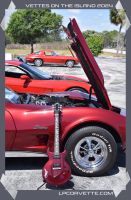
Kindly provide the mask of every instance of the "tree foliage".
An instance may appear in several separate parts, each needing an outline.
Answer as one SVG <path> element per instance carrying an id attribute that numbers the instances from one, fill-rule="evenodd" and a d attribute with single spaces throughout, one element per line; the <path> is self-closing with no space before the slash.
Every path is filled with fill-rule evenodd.
<path id="1" fill-rule="evenodd" d="M 15 43 L 27 44 L 31 44 L 32 49 L 30 50 L 33 51 L 33 44 L 41 38 L 51 39 L 55 37 L 55 38 L 60 39 L 60 29 L 62 22 L 62 16 L 55 13 L 52 13 L 50 9 L 21 9 L 23 10 L 18 10 L 14 13 L 13 13 L 11 17 L 6 31 L 8 35 L 12 38 Z"/>
<path id="2" fill-rule="evenodd" d="M 110 12 L 110 19 L 111 23 L 114 23 L 112 24 L 123 26 L 125 23 L 126 15 L 124 10 L 122 9 L 119 10 L 115 9 L 111 9 Z"/>
<path id="3" fill-rule="evenodd" d="M 88 31 L 83 32 L 83 34 L 88 44 L 88 45 L 92 52 L 94 56 L 98 56 L 101 52 L 103 48 L 104 44 L 104 40 L 102 34 L 103 33 L 99 33 L 95 31 L 90 30 Z"/>
<path id="4" fill-rule="evenodd" d="M 9 44 L 11 44 L 12 40 L 11 42 L 11 39 L 7 33 L 5 31 L 5 46 Z"/>
<path id="5" fill-rule="evenodd" d="M 92 46 L 90 43 L 90 40 L 92 40 L 93 43 L 93 39 L 91 38 L 94 38 L 96 43 L 96 40 L 98 40 L 99 37 L 99 42 L 98 46 L 101 43 L 100 47 L 101 46 L 103 48 L 116 48 L 117 46 L 118 34 L 119 34 L 117 30 L 109 31 L 98 32 L 91 30 L 87 31 L 84 31 L 83 34 L 89 45 Z M 121 48 L 122 47 L 124 47 L 124 43 L 122 41 L 124 41 L 124 34 L 122 33 L 121 32 L 119 37 L 121 41 Z M 92 51 L 94 52 L 93 48 Z M 90 37 L 91 39 L 89 39 Z M 96 37 L 97 39 L 95 39 Z M 101 39 L 101 42 L 100 41 Z"/>
<path id="6" fill-rule="evenodd" d="M 119 28 L 119 33 L 117 39 L 117 54 L 119 50 L 119 45 L 121 42 L 120 41 L 121 37 L 120 36 L 121 30 L 125 23 L 126 19 L 126 15 L 124 10 L 122 9 L 119 10 L 115 9 L 111 9 L 110 12 L 110 19 L 111 23 L 115 24 L 116 26 L 120 25 Z"/>
<path id="7" fill-rule="evenodd" d="M 92 52 L 94 56 L 98 56 L 101 52 L 103 48 L 104 42 L 102 35 L 98 34 L 93 34 L 91 35 L 86 39 L 90 49 L 91 49 Z"/>
<path id="8" fill-rule="evenodd" d="M 104 43 L 104 47 L 109 48 L 115 48 L 116 46 L 118 34 L 118 31 L 114 30 L 112 31 L 104 31 L 102 32 Z"/>

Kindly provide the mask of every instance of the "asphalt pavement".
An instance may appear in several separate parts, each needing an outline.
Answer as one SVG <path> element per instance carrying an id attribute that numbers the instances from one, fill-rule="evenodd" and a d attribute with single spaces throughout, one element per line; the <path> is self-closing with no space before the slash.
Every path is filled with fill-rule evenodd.
<path id="1" fill-rule="evenodd" d="M 113 57 L 115 58 L 109 57 L 97 57 L 96 60 L 104 76 L 105 85 L 112 103 L 114 105 L 125 108 L 126 106 L 126 66 L 126 62 L 125 58 L 119 58 Z M 72 75 L 86 79 L 88 79 L 87 78 L 81 66 L 79 65 L 76 66 L 72 68 L 67 68 L 66 66 L 56 65 L 49 65 L 45 65 L 41 67 L 38 68 L 50 74 L 61 74 Z"/>
<path id="2" fill-rule="evenodd" d="M 46 184 L 43 185 L 42 173 L 42 169 L 47 160 L 47 158 L 6 158 L 6 170 L 4 175 L 2 176 L 1 181 L 5 187 L 14 198 L 17 192 L 17 191 L 22 190 L 113 190 L 115 195 L 117 196 L 121 191 L 126 189 L 127 178 L 125 162 L 125 153 L 120 151 L 118 155 L 118 159 L 113 169 L 103 176 L 99 177 L 85 177 L 79 176 L 72 174 L 71 179 L 65 186 L 59 187 L 52 187 Z"/>

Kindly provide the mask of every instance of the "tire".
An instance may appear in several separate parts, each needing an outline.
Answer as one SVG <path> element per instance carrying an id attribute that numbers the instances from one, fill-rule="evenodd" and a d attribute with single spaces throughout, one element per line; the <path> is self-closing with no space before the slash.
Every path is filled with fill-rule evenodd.
<path id="1" fill-rule="evenodd" d="M 35 59 L 34 64 L 35 66 L 39 67 L 43 65 L 43 63 L 42 59 Z"/>
<path id="2" fill-rule="evenodd" d="M 95 126 L 88 126 L 90 127 L 85 127 L 78 130 L 73 133 L 68 139 L 65 145 L 65 147 L 67 151 L 67 160 L 69 163 L 73 172 L 78 175 L 83 176 L 99 176 L 103 175 L 109 171 L 114 165 L 116 161 L 117 155 L 117 145 L 113 137 L 110 132 L 103 128 Z M 90 146 L 90 152 L 89 149 L 89 144 Z"/>
<path id="3" fill-rule="evenodd" d="M 71 88 L 66 91 L 78 91 L 83 92 L 89 94 L 87 90 L 86 92 L 86 90 L 82 88 L 76 88 L 78 87 L 74 88 L 76 87 L 72 88 Z"/>
<path id="4" fill-rule="evenodd" d="M 70 60 L 66 61 L 66 65 L 69 69 L 70 68 L 74 67 L 75 62 L 73 60 Z"/>

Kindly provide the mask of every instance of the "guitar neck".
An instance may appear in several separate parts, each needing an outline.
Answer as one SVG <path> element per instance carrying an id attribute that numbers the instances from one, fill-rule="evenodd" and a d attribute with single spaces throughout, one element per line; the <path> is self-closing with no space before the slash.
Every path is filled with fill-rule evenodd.
<path id="1" fill-rule="evenodd" d="M 57 110 L 57 112 L 55 112 L 54 116 L 55 114 L 55 129 L 54 144 L 54 156 L 55 158 L 59 158 L 60 156 L 60 144 L 59 146 L 60 140 L 59 142 L 60 138 L 59 140 L 60 134 L 60 110 Z"/>

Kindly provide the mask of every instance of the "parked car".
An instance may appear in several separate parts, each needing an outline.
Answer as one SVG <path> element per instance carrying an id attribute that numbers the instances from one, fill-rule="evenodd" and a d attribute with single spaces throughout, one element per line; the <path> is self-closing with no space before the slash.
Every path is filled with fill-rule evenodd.
<path id="1" fill-rule="evenodd" d="M 67 159 L 72 169 L 77 175 L 90 176 L 99 176 L 104 174 L 112 168 L 117 158 L 117 144 L 121 144 L 123 150 L 125 149 L 126 127 L 126 114 L 124 109 L 112 105 L 108 96 L 104 83 L 102 74 L 80 30 L 75 19 L 72 19 L 67 28 L 63 28 L 72 41 L 72 47 L 75 51 L 88 78 L 95 92 L 96 96 L 78 91 L 74 91 L 51 93 L 41 95 L 31 94 L 18 94 L 10 90 L 6 89 L 5 93 L 6 101 L 6 109 L 5 113 L 6 125 L 6 147 L 7 153 L 13 153 L 13 151 L 17 151 L 17 153 L 38 152 L 46 153 L 48 148 L 53 152 L 54 142 L 54 112 L 52 107 L 53 101 L 53 97 L 56 96 L 61 98 L 62 109 L 61 122 L 61 141 L 60 139 L 61 148 L 65 148 L 67 151 Z"/>
<path id="2" fill-rule="evenodd" d="M 5 64 L 5 85 L 10 88 L 17 92 L 28 92 L 32 93 L 41 94 L 48 92 L 70 91 L 77 90 L 78 90 L 89 93 L 91 85 L 87 82 L 89 81 L 78 77 L 65 75 L 48 75 L 50 74 L 44 72 L 33 66 L 27 65 L 26 63 L 17 61 L 18 60 L 13 60 L 15 61 L 6 61 Z"/>
<path id="3" fill-rule="evenodd" d="M 26 62 L 33 63 L 34 63 L 35 66 L 39 67 L 43 65 L 45 63 L 49 63 L 66 65 L 66 66 L 71 68 L 72 67 L 75 65 L 77 65 L 79 63 L 79 59 L 78 61 L 77 57 L 73 56 L 73 53 L 72 56 L 68 56 L 60 55 L 56 52 L 52 50 L 41 50 L 30 54 L 25 57 L 26 61 Z"/>

